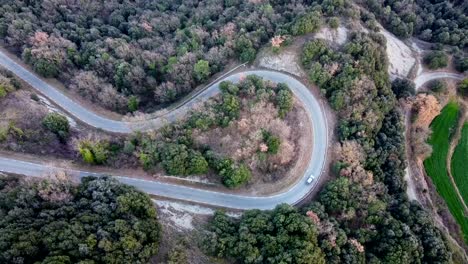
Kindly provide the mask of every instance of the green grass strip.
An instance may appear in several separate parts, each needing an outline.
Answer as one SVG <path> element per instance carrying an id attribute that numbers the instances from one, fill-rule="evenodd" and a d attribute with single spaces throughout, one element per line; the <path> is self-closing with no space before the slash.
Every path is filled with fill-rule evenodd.
<path id="1" fill-rule="evenodd" d="M 440 115 L 435 118 L 431 125 L 432 130 L 432 134 L 428 142 L 432 146 L 433 150 L 432 155 L 423 162 L 427 173 L 431 178 L 438 192 L 446 202 L 450 211 L 460 226 L 464 236 L 464 240 L 468 243 L 468 219 L 464 214 L 464 208 L 462 202 L 459 198 L 453 185 L 449 177 L 448 172 L 446 159 L 448 154 L 451 137 L 451 135 L 456 128 L 459 109 L 458 103 L 451 102 L 445 106 Z"/>
<path id="2" fill-rule="evenodd" d="M 451 167 L 452 175 L 463 198 L 465 204 L 468 204 L 468 123 L 465 123 L 463 126 L 460 140 L 454 151 L 451 162 Z"/>

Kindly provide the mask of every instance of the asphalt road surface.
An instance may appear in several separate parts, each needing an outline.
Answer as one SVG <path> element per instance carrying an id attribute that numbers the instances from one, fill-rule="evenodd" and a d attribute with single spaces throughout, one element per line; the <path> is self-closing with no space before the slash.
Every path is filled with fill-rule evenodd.
<path id="1" fill-rule="evenodd" d="M 238 195 L 199 189 L 154 181 L 150 181 L 115 175 L 121 182 L 131 185 L 147 193 L 171 198 L 224 207 L 240 209 L 273 209 L 277 204 L 284 203 L 295 204 L 305 197 L 313 189 L 322 173 L 324 165 L 329 141 L 327 121 L 321 105 L 311 93 L 306 86 L 291 76 L 277 72 L 264 70 L 247 71 L 231 75 L 207 88 L 180 107 L 169 112 L 165 115 L 151 120 L 132 122 L 125 122 L 104 118 L 79 105 L 55 88 L 45 82 L 0 52 L 0 64 L 14 73 L 67 112 L 79 120 L 92 126 L 109 132 L 128 133 L 135 131 L 141 131 L 158 128 L 168 122 L 172 122 L 180 118 L 197 104 L 219 93 L 219 82 L 226 80 L 236 82 L 247 75 L 254 74 L 262 77 L 266 80 L 285 83 L 290 87 L 293 92 L 302 102 L 312 122 L 313 137 L 314 141 L 311 158 L 306 171 L 301 180 L 289 189 L 276 195 L 259 197 L 255 196 Z M 23 161 L 0 157 L 0 171 L 30 176 L 41 177 L 54 170 L 64 170 L 81 177 L 96 174 L 83 171 L 77 171 L 48 166 L 44 164 Z M 305 182 L 311 175 L 315 179 L 310 185 Z"/>
<path id="2" fill-rule="evenodd" d="M 462 80 L 464 79 L 464 75 L 460 74 L 445 72 L 426 72 L 417 76 L 414 80 L 415 86 L 417 91 L 423 84 L 424 84 L 430 81 L 443 78 L 447 78 L 451 79 Z"/>

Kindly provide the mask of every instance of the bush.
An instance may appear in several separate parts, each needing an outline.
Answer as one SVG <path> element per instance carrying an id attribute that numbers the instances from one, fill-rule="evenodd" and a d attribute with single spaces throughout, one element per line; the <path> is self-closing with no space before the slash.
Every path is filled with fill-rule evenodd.
<path id="1" fill-rule="evenodd" d="M 458 91 L 464 96 L 468 96 L 468 78 L 465 78 L 458 86 Z"/>
<path id="2" fill-rule="evenodd" d="M 457 71 L 462 72 L 462 73 L 468 70 L 468 58 L 463 56 L 464 55 L 455 55 L 454 58 L 454 65 Z"/>
<path id="3" fill-rule="evenodd" d="M 59 67 L 53 63 L 47 60 L 43 59 L 38 59 L 33 65 L 35 71 L 41 75 L 47 78 L 54 77 L 58 77 L 58 76 L 60 72 Z"/>
<path id="4" fill-rule="evenodd" d="M 446 90 L 446 85 L 445 81 L 439 80 L 434 80 L 430 82 L 429 81 L 428 88 L 432 91 L 438 93 L 442 92 Z"/>
<path id="5" fill-rule="evenodd" d="M 279 90 L 276 97 L 276 103 L 279 109 L 279 117 L 284 118 L 288 112 L 292 110 L 293 106 L 293 95 L 290 89 L 284 84 L 278 84 L 278 88 Z"/>
<path id="6" fill-rule="evenodd" d="M 240 36 L 242 37 L 239 37 L 237 41 L 236 40 L 235 48 L 241 62 L 251 62 L 255 59 L 256 55 L 256 51 L 254 48 L 251 40 L 244 36 Z"/>
<path id="7" fill-rule="evenodd" d="M 224 127 L 228 126 L 232 120 L 234 120 L 238 118 L 240 113 L 240 106 L 241 106 L 239 98 L 237 96 L 227 93 L 223 93 L 222 98 L 222 102 L 216 107 L 218 111 L 219 109 L 218 115 L 220 115 L 218 118 L 218 124 Z"/>
<path id="8" fill-rule="evenodd" d="M 165 170 L 169 175 L 179 175 L 179 176 L 195 174 L 203 174 L 208 172 L 208 164 L 206 160 L 200 152 L 190 149 L 188 149 L 186 145 L 172 143 L 168 143 L 161 147 L 162 149 L 160 155 L 161 163 Z"/>
<path id="9" fill-rule="evenodd" d="M 131 112 L 134 112 L 138 110 L 139 106 L 139 101 L 137 97 L 135 96 L 130 96 L 127 103 L 128 110 Z"/>
<path id="10" fill-rule="evenodd" d="M 396 78 L 392 83 L 392 90 L 398 99 L 403 98 L 409 97 L 415 95 L 415 86 L 413 82 L 407 79 Z"/>
<path id="11" fill-rule="evenodd" d="M 42 122 L 43 126 L 45 127 L 49 130 L 57 135 L 62 142 L 65 142 L 68 136 L 70 127 L 69 123 L 66 117 L 60 114 L 56 113 L 48 113 Z"/>
<path id="12" fill-rule="evenodd" d="M 276 154 L 278 153 L 281 142 L 280 138 L 276 136 L 275 136 L 268 131 L 263 131 L 263 139 L 268 148 L 268 150 L 267 152 L 271 154 Z"/>
<path id="13" fill-rule="evenodd" d="M 335 17 L 333 17 L 329 19 L 329 24 L 332 29 L 337 29 L 339 26 L 339 18 Z"/>
<path id="14" fill-rule="evenodd" d="M 0 73 L 0 98 L 6 97 L 8 93 L 15 91 L 15 88 L 13 84 L 11 79 L 3 77 Z"/>
<path id="15" fill-rule="evenodd" d="M 206 151 L 205 156 L 208 161 L 209 166 L 215 170 L 222 178 L 223 183 L 226 187 L 231 188 L 236 188 L 241 186 L 249 181 L 251 177 L 251 173 L 247 166 L 243 164 L 237 165 L 233 160 L 229 158 L 225 158 L 217 157 L 217 155 L 211 151 Z"/>
<path id="16" fill-rule="evenodd" d="M 89 164 L 93 164 L 99 165 L 103 164 L 107 161 L 109 154 L 109 143 L 106 141 L 100 141 L 94 142 L 89 140 L 85 140 L 78 143 L 78 150 L 82 157 L 83 161 Z"/>
<path id="17" fill-rule="evenodd" d="M 292 26 L 291 31 L 292 34 L 297 36 L 306 34 L 316 32 L 320 29 L 321 23 L 321 15 L 317 12 L 312 12 L 304 15 L 298 18 Z"/>
<path id="18" fill-rule="evenodd" d="M 423 60 L 426 65 L 427 65 L 429 69 L 437 69 L 445 67 L 448 65 L 448 58 L 444 51 L 433 51 L 426 55 L 425 55 Z"/>
<path id="19" fill-rule="evenodd" d="M 199 60 L 194 66 L 194 74 L 196 79 L 201 82 L 202 81 L 206 80 L 206 78 L 210 76 L 211 73 L 210 70 L 209 62 L 204 60 Z"/>

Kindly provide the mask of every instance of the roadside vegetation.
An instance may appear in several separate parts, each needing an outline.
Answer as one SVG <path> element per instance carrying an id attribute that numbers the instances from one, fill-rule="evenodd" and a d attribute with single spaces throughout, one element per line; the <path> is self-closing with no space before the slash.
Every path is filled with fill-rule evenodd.
<path id="1" fill-rule="evenodd" d="M 276 35 L 301 35 L 317 31 L 322 24 L 321 17 L 324 12 L 333 13 L 333 4 L 322 0 L 324 9 L 308 13 L 310 3 L 305 1 L 274 1 L 270 3 L 261 1 L 185 1 L 162 0 L 157 2 L 138 0 L 131 3 L 114 0 L 101 4 L 85 4 L 81 5 L 65 4 L 60 1 L 39 1 L 31 2 L 13 1 L 0 1 L 0 13 L 7 15 L 0 17 L 0 37 L 10 49 L 20 56 L 40 74 L 46 77 L 57 77 L 73 91 L 87 99 L 113 111 L 124 113 L 140 110 L 151 110 L 163 104 L 173 102 L 199 85 L 234 61 L 248 62 L 253 61 L 259 48 L 266 44 Z M 340 1 L 340 5 L 349 5 Z"/>
<path id="2" fill-rule="evenodd" d="M 72 146 L 66 142 L 70 136 L 77 136 L 79 132 L 70 128 L 69 122 L 63 115 L 53 112 L 41 101 L 37 95 L 31 93 L 24 88 L 21 82 L 9 72 L 0 68 L 0 92 L 5 91 L 4 96 L 0 96 L 0 149 L 5 150 L 26 153 L 43 155 L 45 154 L 58 157 L 73 159 L 75 155 Z"/>
<path id="3" fill-rule="evenodd" d="M 432 70 L 443 68 L 448 66 L 448 56 L 444 53 L 446 52 L 439 50 L 441 51 L 432 51 L 424 56 L 423 61 L 428 68 Z"/>
<path id="4" fill-rule="evenodd" d="M 461 82 L 458 86 L 458 91 L 461 96 L 468 97 L 468 78 L 465 78 L 465 79 L 461 81 Z"/>
<path id="5" fill-rule="evenodd" d="M 451 167 L 452 175 L 457 185 L 457 187 L 463 197 L 465 204 L 468 204 L 468 171 L 467 167 L 468 161 L 468 123 L 464 123 L 462 130 L 460 139 L 454 151 L 451 162 Z"/>
<path id="6" fill-rule="evenodd" d="M 295 152 L 299 147 L 296 142 L 298 137 L 292 130 L 294 118 L 288 121 L 288 115 L 295 107 L 292 91 L 284 84 L 276 84 L 266 81 L 256 76 L 248 76 L 238 84 L 223 81 L 220 85 L 221 94 L 209 100 L 205 105 L 189 114 L 184 120 L 164 127 L 158 131 L 146 133 L 137 133 L 124 139 L 115 139 L 94 137 L 76 138 L 75 145 L 85 163 L 120 166 L 136 164 L 151 172 L 156 172 L 162 169 L 169 175 L 184 177 L 190 175 L 202 175 L 210 172 L 218 175 L 225 186 L 231 188 L 237 188 L 249 182 L 253 177 L 259 181 L 269 181 L 279 178 L 295 160 Z"/>
<path id="7" fill-rule="evenodd" d="M 441 114 L 435 118 L 431 125 L 432 134 L 428 141 L 428 142 L 432 147 L 432 155 L 423 162 L 427 173 L 436 187 L 437 191 L 445 200 L 450 211 L 460 226 L 463 233 L 465 241 L 468 241 L 468 219 L 466 216 L 464 207 L 458 196 L 448 173 L 447 157 L 451 140 L 454 133 L 457 127 L 458 116 L 460 108 L 458 104 L 454 102 L 449 102 L 442 110 Z"/>
<path id="8" fill-rule="evenodd" d="M 157 253 L 160 236 L 160 228 L 154 206 L 149 197 L 133 188 L 122 184 L 111 178 L 83 178 L 80 184 L 75 184 L 64 174 L 59 173 L 45 180 L 24 180 L 14 177 L 0 177 L 0 263 L 148 263 L 151 257 Z"/>

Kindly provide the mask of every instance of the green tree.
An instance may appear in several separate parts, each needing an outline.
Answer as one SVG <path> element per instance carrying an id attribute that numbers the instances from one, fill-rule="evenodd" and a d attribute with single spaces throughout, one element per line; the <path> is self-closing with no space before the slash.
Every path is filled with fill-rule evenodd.
<path id="1" fill-rule="evenodd" d="M 106 141 L 98 141 L 84 140 L 78 143 L 78 152 L 82 155 L 83 161 L 89 164 L 95 164 L 99 165 L 104 164 L 107 160 L 109 156 L 109 143 Z"/>
<path id="2" fill-rule="evenodd" d="M 331 17 L 333 18 L 330 18 L 328 24 L 329 22 L 330 27 L 333 29 L 337 29 L 339 26 L 339 18 L 335 17 Z"/>
<path id="3" fill-rule="evenodd" d="M 263 131 L 262 136 L 263 134 L 263 139 L 266 144 L 268 148 L 268 153 L 273 154 L 277 154 L 279 150 L 281 143 L 281 142 L 280 138 L 274 135 L 268 131 Z"/>
<path id="4" fill-rule="evenodd" d="M 190 153 L 189 158 L 188 173 L 192 175 L 203 174 L 207 173 L 209 168 L 208 163 L 204 157 L 200 152 L 192 150 Z"/>
<path id="5" fill-rule="evenodd" d="M 205 154 L 205 158 L 207 159 L 209 166 L 217 172 L 221 177 L 224 185 L 229 188 L 237 188 L 245 184 L 250 180 L 251 176 L 251 172 L 248 167 L 243 164 L 236 164 L 232 159 L 228 158 L 218 157 L 215 153 L 211 151 L 207 151 Z"/>
<path id="6" fill-rule="evenodd" d="M 432 91 L 438 93 L 442 92 L 446 90 L 446 83 L 444 81 L 440 80 L 434 80 L 428 83 L 428 88 Z"/>
<path id="7" fill-rule="evenodd" d="M 427 65 L 429 69 L 436 69 L 440 68 L 447 67 L 448 63 L 448 58 L 444 51 L 433 51 L 425 55 L 423 60 L 426 65 Z"/>
<path id="8" fill-rule="evenodd" d="M 457 71 L 462 72 L 462 73 L 468 70 L 468 57 L 466 57 L 462 55 L 455 55 L 454 58 L 454 65 Z"/>
<path id="9" fill-rule="evenodd" d="M 180 176 L 196 174 L 202 174 L 207 173 L 208 169 L 208 163 L 204 157 L 200 152 L 190 149 L 184 144 L 168 143 L 162 146 L 162 150 L 160 154 L 161 163 L 168 174 L 173 175 L 180 175 Z"/>
<path id="10" fill-rule="evenodd" d="M 34 70 L 43 76 L 47 78 L 52 77 L 58 77 L 59 73 L 60 73 L 59 68 L 58 64 L 57 66 L 53 61 L 51 61 L 44 59 L 39 59 L 33 63 Z"/>
<path id="11" fill-rule="evenodd" d="M 49 130 L 57 135 L 62 142 L 65 142 L 69 134 L 70 125 L 66 117 L 60 114 L 53 112 L 55 113 L 50 113 L 46 115 L 42 122 L 43 126 L 47 128 Z"/>
<path id="12" fill-rule="evenodd" d="M 300 17 L 296 20 L 292 26 L 291 31 L 292 34 L 297 36 L 298 35 L 302 35 L 315 32 L 319 30 L 321 25 L 321 14 L 317 12 L 312 12 L 304 15 Z"/>
<path id="13" fill-rule="evenodd" d="M 128 110 L 131 112 L 134 112 L 138 110 L 139 106 L 139 101 L 137 97 L 135 96 L 130 96 L 127 103 Z"/>
<path id="14" fill-rule="evenodd" d="M 462 80 L 458 86 L 458 90 L 460 93 L 461 94 L 465 96 L 468 96 L 468 78 L 465 78 L 463 81 Z"/>
<path id="15" fill-rule="evenodd" d="M 210 70 L 209 62 L 205 60 L 199 60 L 194 66 L 194 74 L 196 79 L 201 82 L 207 79 L 211 73 Z"/>
<path id="16" fill-rule="evenodd" d="M 404 98 L 412 96 L 416 94 L 415 86 L 413 82 L 407 79 L 397 78 L 392 83 L 392 90 L 398 99 L 399 98 Z"/>
<path id="17" fill-rule="evenodd" d="M 241 105 L 238 96 L 233 95 L 229 93 L 223 93 L 222 96 L 222 102 L 215 107 L 219 110 L 218 115 L 218 122 L 221 126 L 226 127 L 230 124 L 231 121 L 236 119 L 239 117 L 240 113 L 240 109 Z"/>
<path id="18" fill-rule="evenodd" d="M 235 46 L 236 51 L 239 56 L 241 62 L 251 62 L 255 59 L 256 55 L 256 51 L 253 46 L 252 41 L 248 38 L 244 36 L 242 36 L 237 39 Z"/>
<path id="19" fill-rule="evenodd" d="M 290 89 L 285 85 L 281 85 L 279 84 L 278 86 L 279 90 L 276 97 L 276 103 L 279 109 L 279 117 L 284 118 L 288 112 L 292 110 L 293 106 L 293 95 Z"/>

